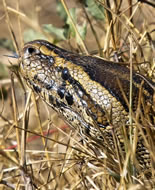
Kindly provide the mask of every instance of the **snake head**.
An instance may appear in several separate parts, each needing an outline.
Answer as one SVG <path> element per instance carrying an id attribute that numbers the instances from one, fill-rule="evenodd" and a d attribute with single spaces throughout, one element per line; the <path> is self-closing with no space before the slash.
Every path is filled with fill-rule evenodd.
<path id="1" fill-rule="evenodd" d="M 40 40 L 34 40 L 36 41 L 32 41 L 25 44 L 21 52 L 20 63 L 20 72 L 22 76 L 25 80 L 28 86 L 38 94 L 45 100 L 46 99 L 54 100 L 58 96 L 59 100 L 60 99 L 64 97 L 64 86 L 63 88 L 65 82 L 69 77 L 68 69 L 64 68 L 65 63 L 65 59 L 63 57 L 66 52 L 66 51 L 53 45 L 46 41 Z M 68 100 L 71 105 L 72 101 Z M 46 95 L 47 97 L 44 96 Z"/>
<path id="2" fill-rule="evenodd" d="M 39 74 L 47 74 L 46 72 L 50 71 L 54 63 L 54 59 L 52 55 L 52 51 L 45 46 L 42 42 L 42 41 L 37 40 L 35 41 L 29 42 L 25 44 L 21 52 L 20 70 L 23 76 L 32 80 Z"/>
<path id="3" fill-rule="evenodd" d="M 54 54 L 55 46 L 51 44 L 49 46 L 48 42 L 47 42 L 40 40 L 34 40 L 36 41 L 32 41 L 25 44 L 21 52 L 20 63 L 20 72 L 22 76 L 25 80 L 28 86 L 32 89 L 38 94 L 38 93 L 42 95 L 44 94 L 48 94 L 47 92 L 48 90 L 55 91 L 56 91 L 57 87 L 55 86 L 59 83 L 56 83 L 59 73 L 55 71 L 55 67 L 54 65 L 56 61 L 55 60 L 58 55 L 55 52 Z"/>

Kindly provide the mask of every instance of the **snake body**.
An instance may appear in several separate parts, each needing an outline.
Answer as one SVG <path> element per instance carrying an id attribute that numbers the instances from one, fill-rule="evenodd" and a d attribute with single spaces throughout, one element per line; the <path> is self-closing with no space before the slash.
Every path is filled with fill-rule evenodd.
<path id="1" fill-rule="evenodd" d="M 104 144 L 104 143 L 115 149 L 112 132 L 114 132 L 120 145 L 122 145 L 124 141 L 122 130 L 125 125 L 128 132 L 130 128 L 129 123 L 129 105 L 130 83 L 130 71 L 127 67 L 108 61 L 96 57 L 88 56 L 84 56 L 67 51 L 45 41 L 41 40 L 35 40 L 24 45 L 21 55 L 20 68 L 21 75 L 27 83 L 29 87 L 33 89 L 45 102 L 61 115 L 68 124 L 78 130 L 82 136 L 84 135 L 93 139 L 97 139 Z M 143 117 L 141 116 L 145 116 L 145 127 L 149 128 L 154 127 L 154 94 L 155 84 L 149 79 L 133 71 L 132 84 L 132 102 L 133 122 L 137 123 L 136 116 L 137 110 L 139 110 L 138 124 L 144 127 L 142 123 Z M 146 147 L 145 143 L 140 131 L 139 132 L 136 153 L 137 159 L 142 167 L 146 169 L 151 162 L 150 154 Z M 147 130 L 143 130 L 145 135 Z"/>

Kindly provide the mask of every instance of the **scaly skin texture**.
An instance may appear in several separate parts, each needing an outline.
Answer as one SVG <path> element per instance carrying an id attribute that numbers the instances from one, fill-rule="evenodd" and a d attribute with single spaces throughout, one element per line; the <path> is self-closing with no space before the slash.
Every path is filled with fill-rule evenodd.
<path id="1" fill-rule="evenodd" d="M 106 61 L 95 57 L 87 56 L 83 56 L 69 52 L 53 45 L 46 41 L 39 40 L 26 43 L 21 53 L 20 71 L 22 76 L 26 81 L 29 87 L 33 89 L 44 101 L 61 115 L 63 116 L 65 121 L 71 126 L 80 131 L 80 134 L 85 135 L 93 139 L 97 139 L 104 143 L 106 143 L 113 148 L 114 146 L 112 134 L 113 129 L 121 145 L 123 143 L 123 139 L 121 129 L 123 126 L 128 125 L 129 117 L 129 106 L 128 106 L 130 87 L 130 72 L 128 68 L 115 63 Z M 135 113 L 139 102 L 143 114 L 146 112 L 147 118 L 153 127 L 154 123 L 154 101 L 153 99 L 155 86 L 153 82 L 137 73 L 133 71 L 132 94 L 132 109 Z M 144 145 L 140 139 L 137 146 L 137 158 L 144 167 L 150 164 L 150 160 L 149 154 Z"/>

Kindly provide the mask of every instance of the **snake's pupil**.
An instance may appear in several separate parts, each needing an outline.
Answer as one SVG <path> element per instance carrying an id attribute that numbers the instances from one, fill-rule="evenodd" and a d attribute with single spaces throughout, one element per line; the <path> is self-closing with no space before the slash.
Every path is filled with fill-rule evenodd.
<path id="1" fill-rule="evenodd" d="M 27 50 L 29 54 L 32 54 L 36 52 L 35 48 L 29 47 Z"/>

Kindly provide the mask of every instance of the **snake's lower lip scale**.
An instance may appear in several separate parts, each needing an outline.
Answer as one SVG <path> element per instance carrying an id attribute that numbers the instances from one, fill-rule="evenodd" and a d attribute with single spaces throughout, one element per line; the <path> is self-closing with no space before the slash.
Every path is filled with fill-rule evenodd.
<path id="1" fill-rule="evenodd" d="M 127 67 L 108 61 L 94 57 L 88 56 L 82 56 L 62 49 L 46 41 L 40 40 L 34 40 L 36 41 L 29 42 L 25 45 L 21 53 L 22 61 L 21 68 L 24 63 L 24 68 L 21 73 L 22 75 L 26 74 L 27 78 L 30 82 L 28 84 L 45 102 L 61 115 L 63 116 L 65 121 L 71 126 L 78 130 L 83 137 L 85 136 L 88 138 L 99 140 L 106 147 L 115 150 L 115 145 L 112 133 L 112 130 L 117 137 L 118 144 L 121 144 L 124 148 L 124 142 L 123 129 L 124 125 L 128 126 L 129 122 L 129 108 L 128 106 L 130 90 L 130 71 Z M 155 84 L 148 78 L 137 74 L 133 70 L 132 93 L 132 111 L 135 113 L 141 100 L 139 100 L 139 93 L 144 98 L 141 107 L 141 115 L 145 118 L 145 109 L 147 112 L 148 126 L 151 120 L 153 126 L 154 122 L 153 97 Z M 137 160 L 141 163 L 141 168 L 148 168 L 151 162 L 150 154 L 142 140 L 139 140 L 136 151 Z M 28 73 L 26 70 L 28 59 L 33 60 L 33 65 L 37 65 L 35 70 L 30 63 Z M 25 59 L 25 55 L 30 57 Z M 39 69 L 36 68 L 42 68 L 43 72 Z M 127 132 L 129 129 L 127 126 L 126 128 Z M 143 118 L 139 118 L 140 122 Z M 47 80 L 40 80 L 45 78 Z M 141 135 L 140 138 L 144 138 Z M 145 161 L 143 157 L 146 157 Z"/>

